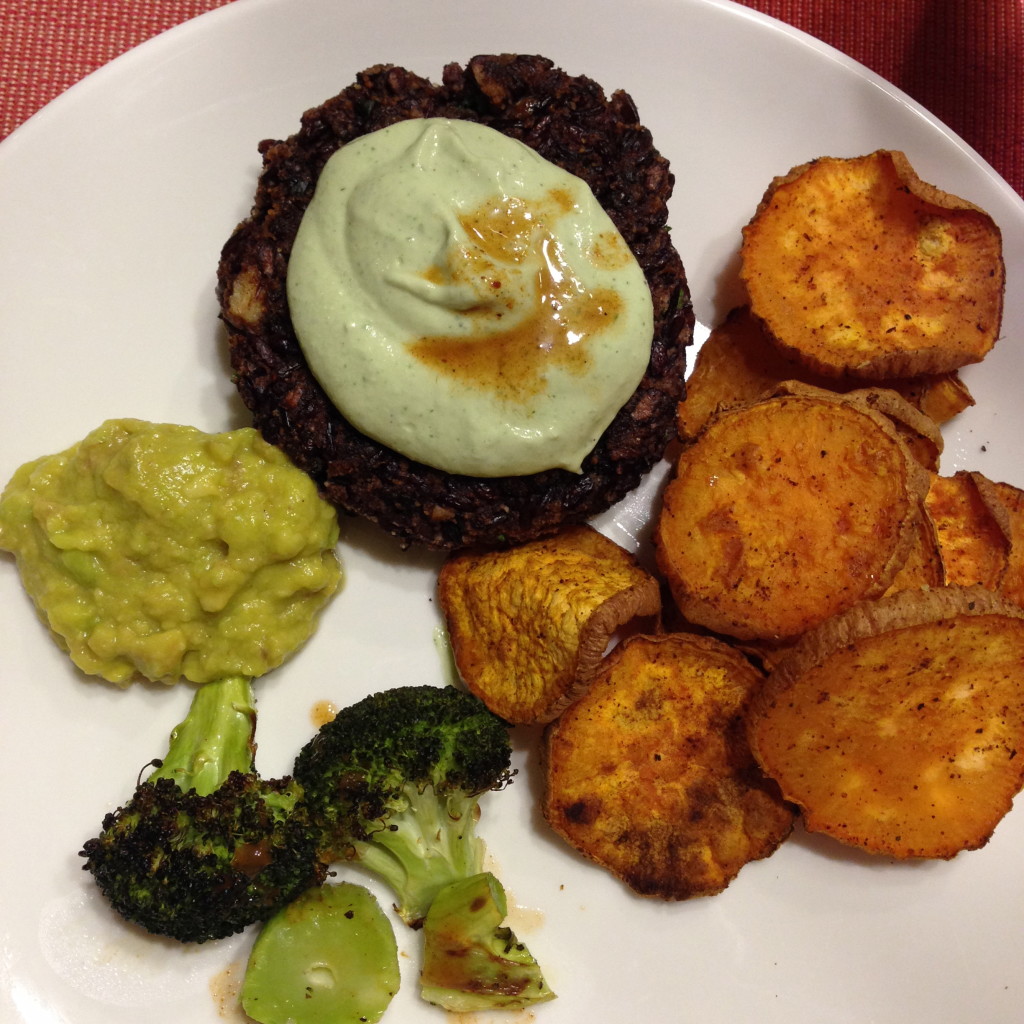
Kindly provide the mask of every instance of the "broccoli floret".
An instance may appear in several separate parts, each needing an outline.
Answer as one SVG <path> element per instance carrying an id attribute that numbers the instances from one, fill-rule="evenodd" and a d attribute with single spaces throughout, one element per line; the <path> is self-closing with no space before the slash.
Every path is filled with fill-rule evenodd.
<path id="1" fill-rule="evenodd" d="M 87 841 L 80 852 L 101 891 L 120 915 L 151 932 L 189 943 L 223 938 L 269 916 L 307 888 L 324 882 L 326 867 L 317 856 L 317 832 L 310 828 L 301 804 L 301 787 L 290 778 L 262 780 L 254 769 L 255 706 L 250 678 L 231 677 L 201 686 L 194 695 L 188 715 L 171 733 L 167 755 L 145 781 L 139 783 L 129 803 L 104 816 L 101 834 Z"/>
<path id="2" fill-rule="evenodd" d="M 332 721 L 325 723 L 297 756 L 292 774 L 303 787 L 309 812 L 324 828 L 320 855 L 326 860 L 346 859 L 360 862 L 387 882 L 398 898 L 396 909 L 405 922 L 419 927 L 437 893 L 450 883 L 482 872 L 483 846 L 475 831 L 479 800 L 484 792 L 503 788 L 512 778 L 509 727 L 474 696 L 451 687 L 402 686 L 376 693 L 342 710 Z"/>
<path id="3" fill-rule="evenodd" d="M 518 1008 L 553 999 L 556 994 L 548 987 L 535 959 L 529 951 L 503 923 L 507 913 L 505 889 L 493 874 L 486 872 L 453 883 L 439 892 L 428 912 L 423 926 L 424 960 L 420 978 L 421 994 L 424 999 L 449 1011 L 461 1013 L 483 1010 Z"/>

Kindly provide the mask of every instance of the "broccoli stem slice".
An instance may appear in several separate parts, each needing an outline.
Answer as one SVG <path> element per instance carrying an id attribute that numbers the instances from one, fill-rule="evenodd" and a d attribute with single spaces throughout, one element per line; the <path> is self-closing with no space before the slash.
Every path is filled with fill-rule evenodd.
<path id="1" fill-rule="evenodd" d="M 423 965 L 420 978 L 420 991 L 423 999 L 450 1012 L 468 1012 L 498 1009 L 517 1009 L 555 998 L 532 954 L 503 923 L 507 914 L 507 902 L 504 888 L 491 872 L 483 872 L 450 884 L 439 893 L 427 914 L 423 927 Z"/>
<path id="2" fill-rule="evenodd" d="M 200 686 L 194 693 L 188 714 L 171 732 L 167 753 L 147 781 L 171 778 L 184 793 L 193 789 L 201 796 L 209 795 L 218 789 L 234 770 L 245 774 L 254 770 L 256 713 L 252 679 L 244 676 L 230 676 Z"/>
<path id="3" fill-rule="evenodd" d="M 352 842 L 358 861 L 388 883 L 398 898 L 395 910 L 407 925 L 419 927 L 438 893 L 452 882 L 479 874 L 483 869 L 484 843 L 474 832 L 479 810 L 479 797 L 458 793 L 438 795 L 430 784 L 421 789 L 409 782 L 404 787 L 405 806 L 403 810 L 393 810 L 383 827 L 371 833 L 368 839 Z"/>
<path id="4" fill-rule="evenodd" d="M 263 1024 L 372 1024 L 382 1018 L 401 982 L 396 938 L 390 922 L 374 897 L 366 888 L 346 881 L 308 890 L 269 919 L 258 934 L 248 960 L 241 991 L 241 1005 L 248 1017 Z"/>

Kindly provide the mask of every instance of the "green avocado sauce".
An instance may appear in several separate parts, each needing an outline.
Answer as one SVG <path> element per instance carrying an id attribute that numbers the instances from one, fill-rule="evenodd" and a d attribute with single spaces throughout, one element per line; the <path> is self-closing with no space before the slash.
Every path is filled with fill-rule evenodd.
<path id="1" fill-rule="evenodd" d="M 21 465 L 0 496 L 0 549 L 14 553 L 23 584 L 49 628 L 82 672 L 124 686 L 136 680 L 206 683 L 228 675 L 258 676 L 277 666 L 312 634 L 320 611 L 341 583 L 341 567 L 334 549 L 339 536 L 336 512 L 318 494 L 312 480 L 251 428 L 210 435 L 192 427 L 115 418 L 107 421 L 70 449 Z"/>

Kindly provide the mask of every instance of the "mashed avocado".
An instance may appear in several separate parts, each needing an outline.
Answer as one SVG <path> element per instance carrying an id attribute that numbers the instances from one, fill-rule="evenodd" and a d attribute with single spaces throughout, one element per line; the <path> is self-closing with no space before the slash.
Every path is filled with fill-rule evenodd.
<path id="1" fill-rule="evenodd" d="M 258 676 L 278 665 L 312 634 L 318 614 L 340 583 L 341 571 L 334 549 L 339 535 L 335 510 L 320 498 L 312 481 L 250 428 L 210 435 L 192 427 L 111 419 L 68 450 L 19 467 L 0 498 L 0 548 L 14 553 L 23 584 L 46 622 L 81 670 L 123 686 L 140 677 L 169 684 L 183 678 L 201 684 L 228 675 Z"/>

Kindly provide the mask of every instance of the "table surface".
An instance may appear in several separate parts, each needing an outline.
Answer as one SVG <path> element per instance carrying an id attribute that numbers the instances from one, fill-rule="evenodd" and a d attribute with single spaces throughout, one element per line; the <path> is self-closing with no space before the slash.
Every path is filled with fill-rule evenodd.
<path id="1" fill-rule="evenodd" d="M 1024 0 L 776 0 L 741 0 L 745 5 L 786 22 L 836 47 L 905 91 L 968 142 L 1023 196 L 1024 184 Z M 167 28 L 234 0 L 41 0 L 0 0 L 0 139 L 75 82 L 119 54 Z"/>

